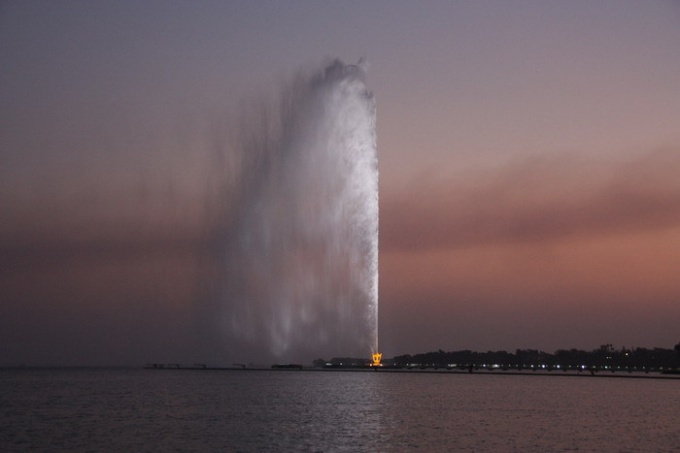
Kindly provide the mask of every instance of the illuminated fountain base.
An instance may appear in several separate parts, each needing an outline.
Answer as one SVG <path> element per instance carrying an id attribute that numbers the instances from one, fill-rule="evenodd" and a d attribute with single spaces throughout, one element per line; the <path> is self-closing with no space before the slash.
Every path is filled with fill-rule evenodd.
<path id="1" fill-rule="evenodd" d="M 371 366 L 375 367 L 379 367 L 382 366 L 381 361 L 382 357 L 382 353 L 378 352 L 372 354 L 372 359 L 373 361 Z"/>

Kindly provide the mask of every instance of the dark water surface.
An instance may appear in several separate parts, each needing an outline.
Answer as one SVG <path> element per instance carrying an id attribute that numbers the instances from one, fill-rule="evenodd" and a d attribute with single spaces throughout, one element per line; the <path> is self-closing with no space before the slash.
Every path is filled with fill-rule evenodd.
<path id="1" fill-rule="evenodd" d="M 536 376 L 499 376 L 354 372 L 251 371 L 194 371 L 91 369 L 0 370 L 0 451 L 303 451 L 568 451 L 667 452 L 680 451 L 680 380 L 583 378 Z"/>

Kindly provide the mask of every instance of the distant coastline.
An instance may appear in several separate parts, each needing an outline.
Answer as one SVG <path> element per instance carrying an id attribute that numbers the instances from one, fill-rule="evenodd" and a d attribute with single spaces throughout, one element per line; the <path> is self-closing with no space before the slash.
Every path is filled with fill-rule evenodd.
<path id="1" fill-rule="evenodd" d="M 471 372 L 459 369 L 423 368 L 406 368 L 384 367 L 377 368 L 365 367 L 346 367 L 342 368 L 324 367 L 252 367 L 248 368 L 232 367 L 208 367 L 204 368 L 192 366 L 168 367 L 153 368 L 145 365 L 145 369 L 173 371 L 226 371 L 237 372 L 331 372 L 368 372 L 411 374 L 437 374 L 460 375 L 491 376 L 539 376 L 597 378 L 659 379 L 675 379 L 680 380 L 680 371 L 658 372 L 647 372 L 641 371 L 617 372 L 575 371 L 547 371 L 543 370 L 525 371 L 510 369 L 495 371 L 487 369 L 476 369 Z"/>
<path id="2" fill-rule="evenodd" d="M 461 374 L 546 375 L 616 377 L 653 377 L 680 378 L 680 342 L 674 349 L 654 348 L 624 348 L 616 349 L 609 343 L 590 351 L 571 349 L 567 350 L 561 349 L 552 354 L 532 349 L 519 349 L 512 353 L 505 351 L 480 352 L 467 350 L 446 352 L 442 350 L 412 355 L 402 355 L 384 360 L 380 367 L 373 367 L 369 358 L 333 358 L 329 360 L 319 359 L 314 360 L 311 367 L 300 364 L 274 364 L 269 367 L 258 365 L 236 363 L 229 367 L 209 366 L 205 364 L 197 364 L 189 365 L 152 363 L 145 366 L 146 369 L 167 370 L 201 370 L 210 371 L 267 370 L 290 371 L 351 371 L 414 372 Z"/>

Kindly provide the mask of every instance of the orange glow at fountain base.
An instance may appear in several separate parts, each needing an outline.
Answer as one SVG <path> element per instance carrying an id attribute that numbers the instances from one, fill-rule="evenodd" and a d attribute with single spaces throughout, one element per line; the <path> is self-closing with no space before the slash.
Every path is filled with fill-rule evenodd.
<path id="1" fill-rule="evenodd" d="M 373 361 L 371 366 L 375 367 L 379 367 L 382 366 L 381 361 L 382 357 L 382 353 L 378 352 L 372 354 L 372 359 Z"/>

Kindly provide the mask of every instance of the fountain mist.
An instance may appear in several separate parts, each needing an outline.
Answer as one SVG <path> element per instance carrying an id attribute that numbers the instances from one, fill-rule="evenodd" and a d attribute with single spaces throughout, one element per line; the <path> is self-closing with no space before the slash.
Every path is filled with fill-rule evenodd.
<path id="1" fill-rule="evenodd" d="M 223 239 L 217 303 L 221 328 L 235 345 L 260 356 L 270 354 L 278 360 L 344 355 L 365 356 L 378 350 L 378 176 L 374 97 L 364 84 L 365 67 L 363 61 L 356 65 L 346 65 L 337 60 L 312 76 L 300 76 L 284 90 L 277 108 L 263 108 L 241 128 L 241 134 L 233 153 L 236 171 L 229 195 L 228 219 L 219 233 Z"/>

